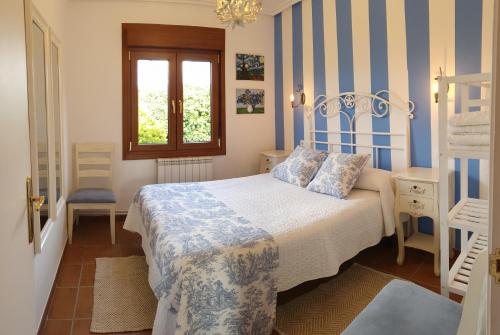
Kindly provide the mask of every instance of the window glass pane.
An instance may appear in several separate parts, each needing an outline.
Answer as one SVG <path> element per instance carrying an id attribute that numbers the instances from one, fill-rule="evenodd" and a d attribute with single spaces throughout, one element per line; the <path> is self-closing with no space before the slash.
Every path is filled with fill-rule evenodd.
<path id="1" fill-rule="evenodd" d="M 55 145 L 55 156 L 56 178 L 56 201 L 58 201 L 61 195 L 61 146 L 62 139 L 61 138 L 61 129 L 60 106 L 59 78 L 59 68 L 58 47 L 52 43 L 51 48 L 51 57 L 52 61 L 51 64 L 52 68 L 53 88 L 52 86 L 54 113 Z"/>
<path id="2" fill-rule="evenodd" d="M 48 192 L 49 180 L 48 143 L 47 124 L 46 81 L 45 60 L 44 33 L 39 26 L 34 22 L 32 27 L 33 49 L 33 69 L 34 101 L 34 107 L 36 122 L 38 169 L 38 173 L 39 195 L 45 196 L 45 201 L 40 210 L 40 221 L 42 229 L 48 220 L 49 196 Z"/>
<path id="3" fill-rule="evenodd" d="M 211 124 L 212 117 L 211 112 L 211 62 L 183 61 L 182 65 L 183 87 L 183 143 L 204 143 L 211 142 L 212 133 Z"/>
<path id="4" fill-rule="evenodd" d="M 169 99 L 168 95 L 169 75 L 169 62 L 166 60 L 138 60 L 137 65 L 138 108 L 138 144 L 168 144 L 168 123 Z"/>

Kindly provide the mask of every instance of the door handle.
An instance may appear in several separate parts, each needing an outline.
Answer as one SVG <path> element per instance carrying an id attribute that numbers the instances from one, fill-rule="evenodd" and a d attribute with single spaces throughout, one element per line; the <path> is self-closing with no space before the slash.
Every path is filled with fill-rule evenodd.
<path id="1" fill-rule="evenodd" d="M 496 284 L 500 284 L 500 249 L 495 249 L 493 254 L 489 254 L 489 269 L 490 275 L 494 277 L 495 281 Z"/>
<path id="2" fill-rule="evenodd" d="M 171 102 L 173 114 L 175 115 L 176 113 L 176 107 L 175 100 L 172 100 Z"/>
<path id="3" fill-rule="evenodd" d="M 35 197 L 31 197 L 31 204 L 35 206 L 34 207 L 35 211 L 39 212 L 41 208 L 45 201 L 45 196 L 41 195 L 42 196 Z"/>
<path id="4" fill-rule="evenodd" d="M 179 112 L 182 116 L 183 112 L 183 102 L 180 98 L 178 101 L 179 107 Z"/>
<path id="5" fill-rule="evenodd" d="M 32 182 L 31 177 L 27 177 L 26 180 L 26 193 L 27 205 L 28 237 L 29 243 L 33 242 L 34 236 L 34 219 L 33 215 L 32 196 Z"/>

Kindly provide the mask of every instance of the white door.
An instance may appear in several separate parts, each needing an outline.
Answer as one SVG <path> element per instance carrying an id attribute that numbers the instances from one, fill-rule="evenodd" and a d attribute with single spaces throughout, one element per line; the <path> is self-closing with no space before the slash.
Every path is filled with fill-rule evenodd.
<path id="1" fill-rule="evenodd" d="M 491 160 L 490 165 L 493 187 L 490 188 L 491 210 L 490 214 L 489 253 L 494 254 L 496 250 L 500 250 L 500 113 L 500 55 L 498 45 L 500 41 L 499 20 L 500 16 L 499 14 L 500 6 L 497 0 L 495 2 L 494 36 L 493 73 L 492 100 L 492 110 L 493 144 L 491 147 Z M 491 277 L 489 283 L 489 316 L 488 321 L 489 327 L 489 335 L 495 335 L 500 334 L 500 284 L 496 284 L 494 279 Z M 500 271 L 500 264 L 498 261 L 496 266 Z"/>
<path id="2" fill-rule="evenodd" d="M 30 174 L 30 148 L 29 139 L 27 73 L 24 12 L 23 0 L 0 0 L 0 143 L 1 147 L 0 158 L 0 322 L 2 334 L 24 334 L 29 335 L 35 333 L 34 296 L 34 246 L 28 240 L 27 198 L 25 180 Z"/>

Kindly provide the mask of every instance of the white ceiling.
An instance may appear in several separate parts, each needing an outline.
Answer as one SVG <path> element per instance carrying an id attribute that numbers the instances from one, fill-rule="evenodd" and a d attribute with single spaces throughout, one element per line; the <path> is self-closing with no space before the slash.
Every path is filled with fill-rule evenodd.
<path id="1" fill-rule="evenodd" d="M 302 0 L 261 0 L 263 5 L 263 14 L 268 15 L 273 15 L 277 14 L 283 10 Z M 163 2 L 172 3 L 191 4 L 195 5 L 215 7 L 216 0 L 147 0 L 145 1 Z"/>

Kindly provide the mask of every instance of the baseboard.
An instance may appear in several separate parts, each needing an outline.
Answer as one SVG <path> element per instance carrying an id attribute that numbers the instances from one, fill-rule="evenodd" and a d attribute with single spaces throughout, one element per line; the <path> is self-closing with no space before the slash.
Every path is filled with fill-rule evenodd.
<path id="1" fill-rule="evenodd" d="M 57 280 L 61 269 L 62 257 L 64 256 L 64 252 L 66 248 L 66 245 L 63 251 L 63 253 L 59 262 L 54 281 L 52 284 L 51 290 L 44 309 L 41 322 L 39 322 L 38 331 L 37 330 L 37 335 L 42 335 L 47 318 L 50 305 L 56 285 Z"/>

